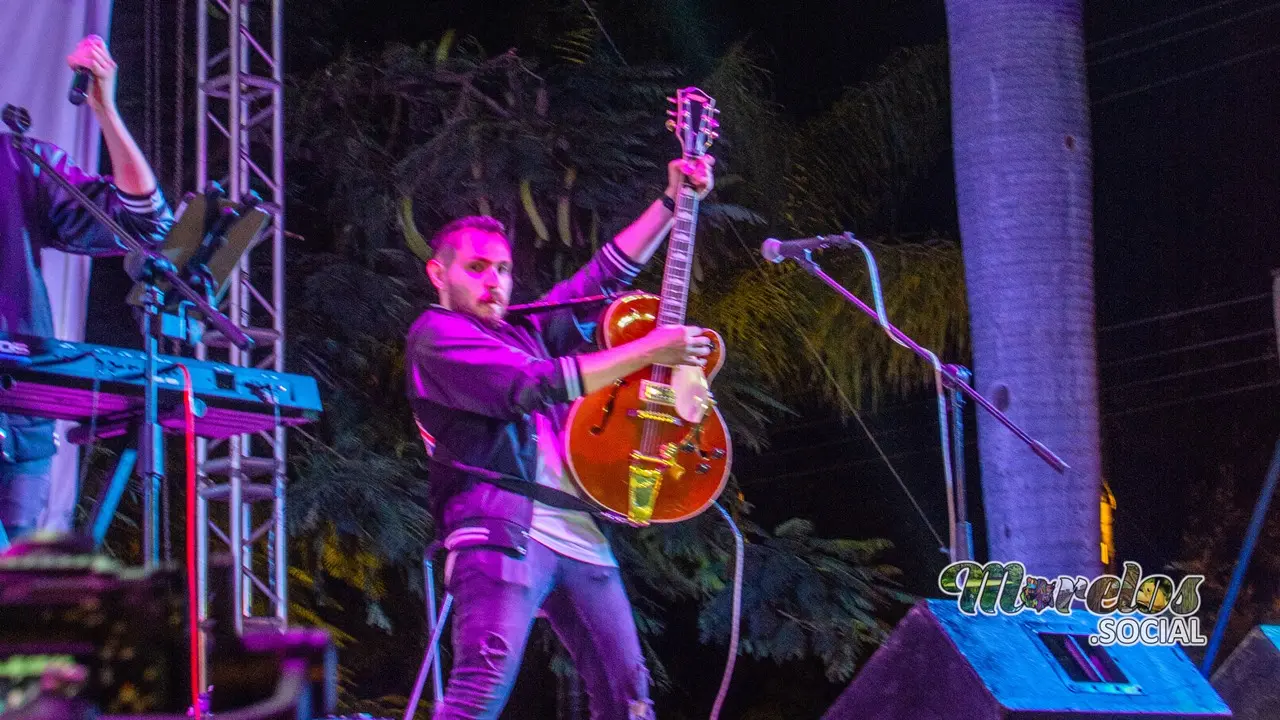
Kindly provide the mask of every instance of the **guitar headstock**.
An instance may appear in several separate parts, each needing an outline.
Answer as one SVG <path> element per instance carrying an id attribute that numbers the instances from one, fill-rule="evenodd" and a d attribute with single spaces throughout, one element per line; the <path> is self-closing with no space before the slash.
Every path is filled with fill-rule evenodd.
<path id="1" fill-rule="evenodd" d="M 668 110 L 667 128 L 675 134 L 681 145 L 683 157 L 687 159 L 703 156 L 718 136 L 719 121 L 715 118 L 719 111 L 715 107 L 715 100 L 697 88 L 693 86 L 677 90 L 676 97 L 667 99 L 673 104 L 673 108 Z"/>

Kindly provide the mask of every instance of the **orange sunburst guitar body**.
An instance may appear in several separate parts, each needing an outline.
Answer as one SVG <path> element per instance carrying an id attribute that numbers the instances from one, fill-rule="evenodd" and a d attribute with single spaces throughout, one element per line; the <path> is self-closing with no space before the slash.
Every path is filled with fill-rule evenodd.
<path id="1" fill-rule="evenodd" d="M 566 453 L 570 473 L 583 496 L 632 524 L 669 523 L 688 519 L 706 510 L 725 488 L 733 454 L 727 426 L 716 406 L 708 386 L 726 359 L 722 339 L 715 331 L 707 331 L 713 346 L 705 367 L 653 365 L 576 401 L 567 420 Z M 698 201 L 695 191 L 685 186 L 677 197 L 661 296 L 634 292 L 614 300 L 598 323 L 601 347 L 615 347 L 640 338 L 659 325 L 683 325 L 692 265 Z M 714 101 L 694 87 L 678 91 L 672 127 L 678 133 L 686 159 L 703 154 L 715 136 Z"/>
<path id="2" fill-rule="evenodd" d="M 567 432 L 568 462 L 581 492 L 590 500 L 636 524 L 677 522 L 695 516 L 707 508 L 721 494 L 728 478 L 733 452 L 727 426 L 716 406 L 707 406 L 700 420 L 691 422 L 680 415 L 675 396 L 698 397 L 724 362 L 723 342 L 718 334 L 708 330 L 714 348 L 704 368 L 653 366 L 578 400 L 571 409 Z M 634 293 L 615 300 L 600 323 L 605 345 L 611 347 L 639 338 L 655 327 L 660 297 L 644 293 Z M 652 493 L 652 510 L 647 509 L 646 493 Z M 692 416 L 696 419 L 699 403 L 694 399 Z"/>

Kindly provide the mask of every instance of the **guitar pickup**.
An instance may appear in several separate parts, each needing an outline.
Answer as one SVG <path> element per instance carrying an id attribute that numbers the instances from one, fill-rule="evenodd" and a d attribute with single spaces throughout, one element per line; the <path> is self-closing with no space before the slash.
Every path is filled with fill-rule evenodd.
<path id="1" fill-rule="evenodd" d="M 647 380 L 642 380 L 640 395 L 643 401 L 657 403 L 672 406 L 676 405 L 676 397 L 675 392 L 670 385 L 655 382 Z"/>

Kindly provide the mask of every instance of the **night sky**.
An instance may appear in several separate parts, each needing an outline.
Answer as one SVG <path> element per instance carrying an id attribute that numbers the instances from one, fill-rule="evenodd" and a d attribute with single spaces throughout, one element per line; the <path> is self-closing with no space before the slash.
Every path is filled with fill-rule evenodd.
<path id="1" fill-rule="evenodd" d="M 1244 504 L 1252 504 L 1280 428 L 1280 396 L 1270 294 L 1272 268 L 1280 267 L 1280 245 L 1272 225 L 1280 213 L 1280 84 L 1276 78 L 1280 7 L 1262 2 L 1097 2 L 1087 5 L 1086 30 L 1093 117 L 1096 275 L 1105 472 L 1119 503 L 1116 528 L 1119 556 L 1162 568 L 1180 553 L 1193 485 L 1239 479 Z M 902 545 L 901 564 L 926 585 L 945 560 L 862 430 L 815 420 L 775 435 L 775 449 L 758 463 L 767 476 L 748 480 L 759 519 L 801 514 L 817 518 L 824 533 L 883 535 Z M 898 43 L 939 41 L 946 33 L 941 2 L 842 3 L 810 0 L 781 13 L 743 11 L 738 23 L 775 49 L 778 97 L 797 114 L 819 108 Z M 932 397 L 906 398 L 870 420 L 873 431 L 940 533 L 946 530 Z M 1152 322 L 1130 323 L 1235 300 L 1245 301 Z M 953 192 L 947 177 L 938 191 Z"/>
<path id="2" fill-rule="evenodd" d="M 1117 536 L 1119 556 L 1138 560 L 1153 572 L 1178 556 L 1195 485 L 1239 481 L 1245 506 L 1252 502 L 1280 428 L 1280 384 L 1270 298 L 1272 268 L 1280 267 L 1280 246 L 1275 227 L 1280 211 L 1280 4 L 1263 0 L 1196 2 L 1183 0 L 1088 2 L 1086 34 L 1093 121 L 1096 271 L 1105 475 L 1118 499 Z M 746 37 L 774 78 L 776 96 L 790 114 L 803 118 L 831 104 L 844 87 L 860 82 L 897 46 L 942 41 L 947 28 L 941 0 L 793 0 L 767 3 L 747 0 L 653 0 L 652 25 L 636 28 L 612 25 L 608 8 L 639 0 L 593 2 L 623 55 L 635 61 L 664 58 L 697 72 L 728 44 Z M 773 449 L 762 458 L 740 457 L 735 468 L 763 526 L 794 516 L 811 517 L 826 536 L 887 537 L 900 546 L 892 561 L 905 569 L 908 590 L 936 594 L 934 578 L 946 560 L 857 425 L 841 426 L 823 409 L 811 408 L 803 419 L 775 433 Z M 511 2 L 334 1 L 288 4 L 291 26 L 313 29 L 341 20 L 346 43 L 369 50 L 388 42 L 432 40 L 450 26 L 478 35 L 492 53 L 519 44 L 527 32 Z M 929 396 L 890 399 L 889 408 L 868 419 L 873 431 L 940 533 L 946 526 L 934 410 Z M 948 157 L 928 185 L 941 207 L 954 207 Z M 676 37 L 681 57 L 651 58 L 654 34 Z M 111 303 L 113 265 L 99 262 L 95 298 Z M 124 27 L 141 2 L 117 0 L 117 27 Z M 970 445 L 971 497 L 978 513 L 975 447 Z M 90 328 L 90 341 L 119 340 L 118 331 Z M 294 69 L 314 59 L 304 50 L 290 60 Z M 954 232 L 955 217 L 943 217 L 938 229 Z M 718 648 L 707 661 L 720 664 Z"/>
<path id="3" fill-rule="evenodd" d="M 1240 480 L 1244 502 L 1252 503 L 1280 428 L 1280 412 L 1275 337 L 1262 332 L 1273 327 L 1269 296 L 1137 326 L 1111 327 L 1129 321 L 1269 294 L 1272 268 L 1280 267 L 1280 245 L 1273 225 L 1280 212 L 1279 140 L 1280 87 L 1275 74 L 1280 7 L 1260 2 L 1203 3 L 1222 7 L 1127 38 L 1094 46 L 1090 71 L 1095 147 L 1095 226 L 1106 469 L 1121 506 L 1117 529 L 1121 552 L 1152 563 L 1167 560 L 1189 513 L 1186 490 L 1194 483 Z M 1090 21 L 1090 40 L 1097 42 L 1134 27 L 1177 16 L 1201 3 L 1142 3 L 1146 13 Z M 1103 62 L 1117 53 L 1142 51 Z"/>

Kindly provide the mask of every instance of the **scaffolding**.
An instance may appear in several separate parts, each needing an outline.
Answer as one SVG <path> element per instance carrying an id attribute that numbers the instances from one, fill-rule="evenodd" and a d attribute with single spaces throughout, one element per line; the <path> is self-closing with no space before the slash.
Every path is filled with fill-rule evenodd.
<path id="1" fill-rule="evenodd" d="M 251 351 L 241 351 L 216 332 L 208 332 L 196 349 L 198 358 L 217 360 L 234 365 L 284 371 L 284 172 L 282 0 L 197 0 L 197 97 L 196 182 L 201 192 L 216 180 L 236 202 L 252 190 L 261 196 L 270 216 L 269 227 L 233 272 L 222 311 L 257 344 Z M 286 432 L 278 417 L 273 431 L 242 435 L 215 441 L 200 439 L 197 450 L 200 491 L 197 500 L 198 600 L 201 623 L 206 626 L 209 612 L 209 560 L 213 553 L 227 553 L 235 570 L 231 584 L 236 634 L 252 629 L 283 629 L 287 622 L 287 539 L 285 527 Z M 202 651 L 201 685 L 207 685 Z"/>

